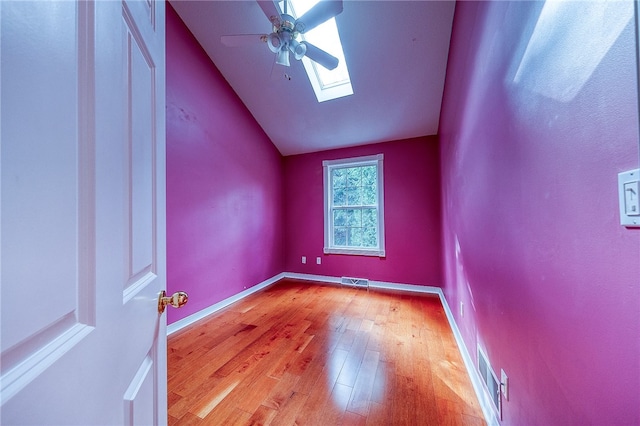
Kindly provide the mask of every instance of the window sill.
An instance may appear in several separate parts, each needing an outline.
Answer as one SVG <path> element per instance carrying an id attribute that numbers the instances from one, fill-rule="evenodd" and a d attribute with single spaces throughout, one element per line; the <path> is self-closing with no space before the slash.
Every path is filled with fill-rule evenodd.
<path id="1" fill-rule="evenodd" d="M 355 255 L 364 256 L 377 257 L 384 258 L 386 255 L 384 250 L 370 249 L 343 248 L 329 247 L 330 248 L 325 247 L 323 252 L 326 254 L 332 254 Z"/>

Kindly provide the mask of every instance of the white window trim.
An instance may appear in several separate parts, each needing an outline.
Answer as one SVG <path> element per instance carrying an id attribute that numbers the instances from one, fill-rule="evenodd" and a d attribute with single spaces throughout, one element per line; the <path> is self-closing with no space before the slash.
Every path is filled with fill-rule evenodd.
<path id="1" fill-rule="evenodd" d="M 384 206 L 383 154 L 335 160 L 327 160 L 323 161 L 323 180 L 324 202 L 324 254 L 340 254 L 385 257 Z M 363 166 L 369 164 L 377 164 L 378 206 L 378 247 L 370 248 L 358 248 L 352 247 L 346 248 L 333 246 L 333 225 L 331 220 L 332 214 L 332 206 L 329 196 L 331 185 L 331 169 L 338 167 Z"/>
<path id="2" fill-rule="evenodd" d="M 314 63 L 305 56 L 301 60 L 313 89 L 319 103 L 355 94 L 350 80 L 345 81 L 332 85 L 324 86 L 317 74 Z"/>

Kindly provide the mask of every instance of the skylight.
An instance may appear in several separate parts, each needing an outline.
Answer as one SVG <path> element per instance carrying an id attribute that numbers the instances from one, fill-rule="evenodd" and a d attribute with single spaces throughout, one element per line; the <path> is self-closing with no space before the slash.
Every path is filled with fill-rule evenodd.
<path id="1" fill-rule="evenodd" d="M 325 101 L 351 95 L 353 91 L 345 58 L 335 18 L 332 18 L 306 33 L 299 35 L 301 39 L 308 42 L 338 58 L 339 62 L 337 68 L 331 71 L 305 57 L 301 59 L 319 103 Z M 301 16 L 314 6 L 320 0 L 287 0 L 289 12 L 294 18 Z"/>

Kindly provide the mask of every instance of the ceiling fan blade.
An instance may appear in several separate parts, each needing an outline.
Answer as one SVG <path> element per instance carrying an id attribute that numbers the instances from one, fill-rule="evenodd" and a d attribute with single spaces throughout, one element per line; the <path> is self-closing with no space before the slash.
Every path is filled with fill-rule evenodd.
<path id="1" fill-rule="evenodd" d="M 263 42 L 267 39 L 262 38 L 267 36 L 264 34 L 244 34 L 242 35 L 225 35 L 221 36 L 221 42 L 225 45 L 231 47 L 245 46 L 246 45 L 255 44 L 258 42 Z"/>
<path id="2" fill-rule="evenodd" d="M 322 0 L 302 16 L 296 21 L 296 28 L 302 33 L 308 32 L 317 26 L 334 17 L 343 11 L 343 4 L 342 0 Z"/>
<path id="3" fill-rule="evenodd" d="M 323 50 L 305 41 L 300 44 L 305 44 L 307 49 L 306 50 L 305 56 L 321 65 L 326 68 L 330 70 L 334 69 L 338 66 L 339 60 L 335 57 Z"/>
<path id="4" fill-rule="evenodd" d="M 274 25 L 280 22 L 280 12 L 278 8 L 273 0 L 256 0 L 258 4 L 261 8 L 269 21 Z"/>

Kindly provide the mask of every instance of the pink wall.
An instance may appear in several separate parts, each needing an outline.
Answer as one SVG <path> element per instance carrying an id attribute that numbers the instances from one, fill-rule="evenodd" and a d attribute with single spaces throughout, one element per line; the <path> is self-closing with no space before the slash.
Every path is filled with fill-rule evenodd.
<path id="1" fill-rule="evenodd" d="M 278 152 L 171 7 L 167 6 L 167 64 L 167 270 L 169 291 L 186 290 L 190 297 L 188 304 L 180 310 L 168 310 L 168 323 L 174 322 L 276 275 L 283 271 L 282 204 L 282 158 Z"/>
<path id="2" fill-rule="evenodd" d="M 638 167 L 638 125 L 634 25 L 630 15 L 624 30 L 574 97 L 539 90 L 542 83 L 550 86 L 561 71 L 535 76 L 535 69 L 548 60 L 571 66 L 571 52 L 560 52 L 566 57 L 544 57 L 560 53 L 551 49 L 542 53 L 520 79 L 513 79 L 544 2 L 458 2 L 456 9 L 440 133 L 442 170 L 445 293 L 470 351 L 475 355 L 476 341 L 485 349 L 497 374 L 502 367 L 510 378 L 510 400 L 504 404 L 504 424 L 522 425 L 615 424 L 640 424 L 640 229 L 625 229 L 618 224 L 617 172 Z M 465 304 L 465 316 L 459 316 L 459 301 Z M 584 7 L 584 2 L 575 2 L 571 7 Z M 597 53 L 592 45 L 588 54 Z"/>
<path id="3" fill-rule="evenodd" d="M 442 282 L 441 265 L 441 249 L 439 158 L 437 137 L 427 137 L 358 147 L 285 157 L 284 161 L 286 245 L 285 267 L 288 272 L 333 276 L 353 276 L 382 281 L 411 284 L 440 286 Z M 323 174 L 322 161 L 384 153 L 386 258 L 377 257 L 323 254 Z M 307 264 L 301 264 L 301 256 L 307 256 Z M 316 265 L 315 257 L 321 257 L 322 265 Z"/>

